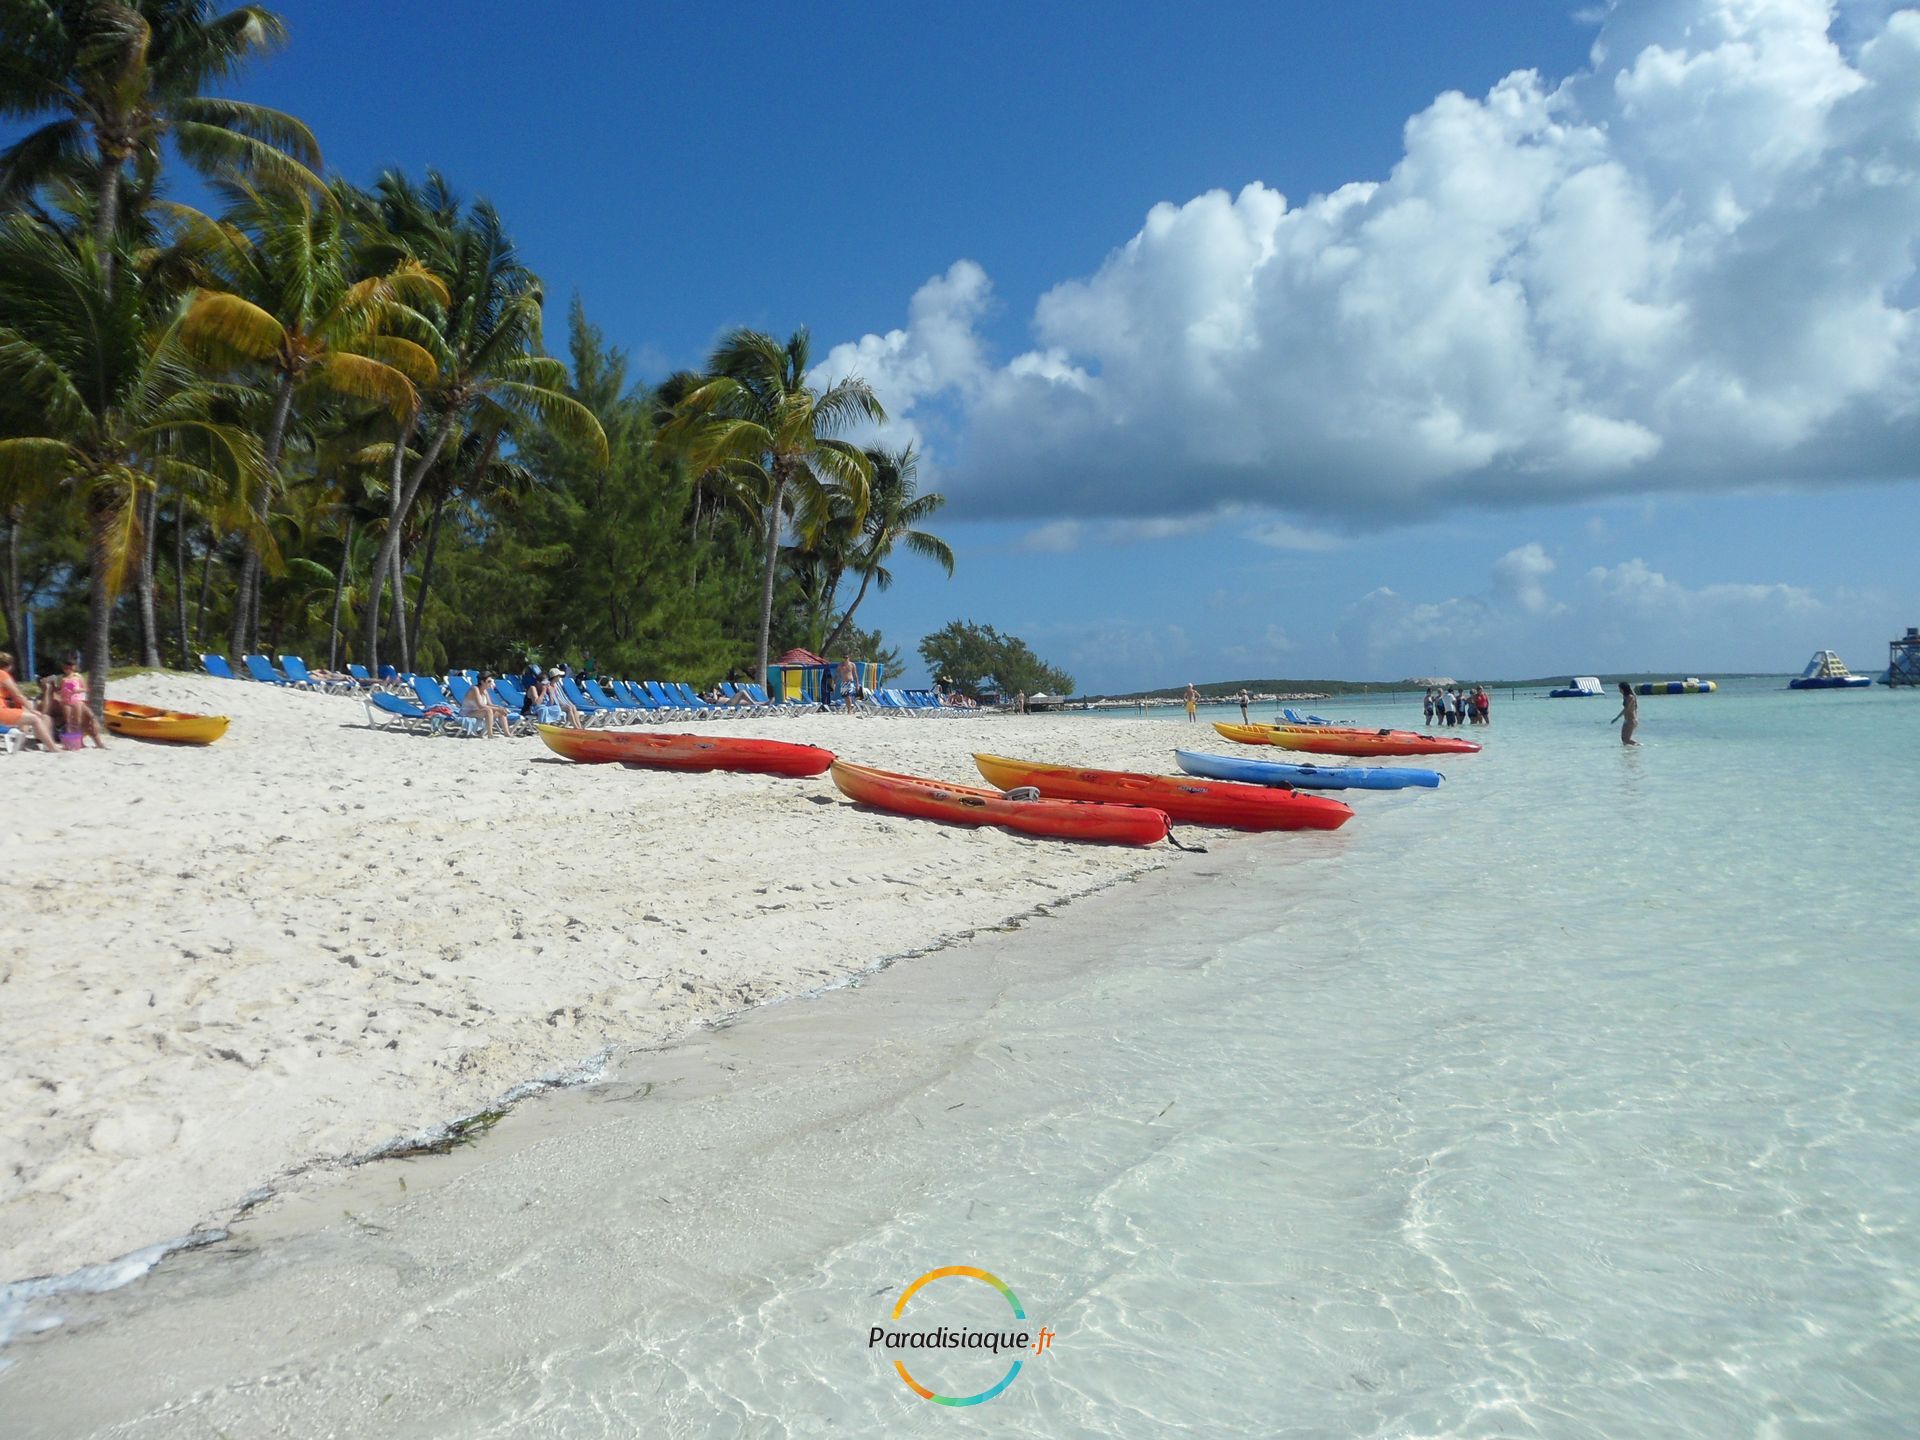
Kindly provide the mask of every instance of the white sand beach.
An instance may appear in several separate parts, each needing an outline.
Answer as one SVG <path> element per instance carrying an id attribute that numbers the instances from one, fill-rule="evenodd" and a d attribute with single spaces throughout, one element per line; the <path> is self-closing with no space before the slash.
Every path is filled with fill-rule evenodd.
<path id="1" fill-rule="evenodd" d="M 890 818 L 848 804 L 828 781 L 679 775 L 568 765 L 535 741 L 428 739 L 370 730 L 359 700 L 157 674 L 115 686 L 118 698 L 233 716 L 228 737 L 204 750 L 115 741 L 106 753 L 13 756 L 5 762 L 13 813 L 0 847 L 12 898 L 0 971 L 0 1280 L 60 1273 L 223 1222 L 258 1187 L 287 1188 L 303 1168 L 332 1165 L 495 1104 L 519 1084 L 589 1067 L 608 1046 L 663 1041 L 747 1006 L 819 989 L 878 963 L 1183 858 L 1177 851 L 1062 844 Z M 916 720 L 811 715 L 711 722 L 726 731 L 804 740 L 889 768 L 978 783 L 968 755 L 978 748 L 1166 771 L 1185 721 L 989 716 Z"/>

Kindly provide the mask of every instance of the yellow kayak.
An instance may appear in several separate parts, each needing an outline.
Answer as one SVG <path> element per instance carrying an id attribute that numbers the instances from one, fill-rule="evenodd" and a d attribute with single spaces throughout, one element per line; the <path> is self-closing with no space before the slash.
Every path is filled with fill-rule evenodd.
<path id="1" fill-rule="evenodd" d="M 218 740 L 226 733 L 230 717 L 179 712 L 108 699 L 104 705 L 107 729 L 117 735 L 146 740 L 195 745 L 206 745 Z"/>

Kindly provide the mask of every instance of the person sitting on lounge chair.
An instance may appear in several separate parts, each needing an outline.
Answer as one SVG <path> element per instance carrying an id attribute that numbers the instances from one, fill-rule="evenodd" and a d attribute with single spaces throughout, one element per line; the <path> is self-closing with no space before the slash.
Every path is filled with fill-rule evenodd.
<path id="1" fill-rule="evenodd" d="M 717 683 L 707 691 L 700 694 L 702 701 L 710 706 L 727 707 L 751 706 L 753 702 L 743 695 L 728 693 Z"/>
<path id="2" fill-rule="evenodd" d="M 543 724 L 559 725 L 566 718 L 555 683 L 549 681 L 536 669 L 530 667 L 531 681 L 523 681 L 523 694 L 522 715 Z"/>
<path id="3" fill-rule="evenodd" d="M 465 715 L 483 721 L 485 738 L 492 738 L 497 731 L 503 737 L 510 734 L 508 727 L 510 713 L 506 707 L 494 703 L 489 699 L 490 689 L 494 678 L 490 672 L 483 672 L 477 682 L 469 688 L 462 701 L 462 710 Z"/>
<path id="4" fill-rule="evenodd" d="M 49 751 L 61 750 L 48 717 L 39 710 L 15 681 L 12 671 L 14 661 L 10 653 L 0 652 L 0 710 L 19 711 L 18 716 L 5 722 L 24 729 L 38 740 L 43 748 Z"/>
<path id="5" fill-rule="evenodd" d="M 564 671 L 559 667 L 553 667 L 547 671 L 548 683 L 547 687 L 548 703 L 560 708 L 568 726 L 578 729 L 584 727 L 581 713 L 566 693 L 561 683 Z"/>

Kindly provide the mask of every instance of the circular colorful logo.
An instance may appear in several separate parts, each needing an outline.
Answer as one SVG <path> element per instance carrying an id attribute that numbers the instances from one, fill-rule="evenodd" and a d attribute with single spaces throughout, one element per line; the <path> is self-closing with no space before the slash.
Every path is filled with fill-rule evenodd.
<path id="1" fill-rule="evenodd" d="M 920 1276 L 901 1293 L 892 1310 L 892 1318 L 899 1321 L 912 1297 L 934 1281 L 956 1277 L 976 1280 L 991 1287 L 1005 1298 L 1015 1319 L 1025 1321 L 1025 1311 L 1012 1289 L 996 1276 L 978 1267 L 957 1265 L 937 1268 Z M 941 1326 L 935 1332 L 919 1332 L 922 1338 L 931 1333 L 935 1338 L 933 1348 L 989 1349 L 997 1355 L 1005 1341 L 1007 1348 L 1023 1350 L 1035 1342 L 1025 1330 L 1014 1333 L 948 1330 Z M 934 1403 L 955 1407 L 976 1405 L 992 1399 L 1006 1390 L 1020 1373 L 1023 1361 L 1016 1359 L 997 1383 L 977 1393 L 963 1396 L 941 1395 L 915 1378 L 902 1361 L 895 1359 L 894 1365 L 904 1383 L 919 1396 Z M 1034 1347 L 1037 1353 L 1051 1343 L 1053 1333 L 1043 1329 L 1041 1342 Z M 888 1334 L 889 1343 L 897 1343 L 901 1336 Z"/>

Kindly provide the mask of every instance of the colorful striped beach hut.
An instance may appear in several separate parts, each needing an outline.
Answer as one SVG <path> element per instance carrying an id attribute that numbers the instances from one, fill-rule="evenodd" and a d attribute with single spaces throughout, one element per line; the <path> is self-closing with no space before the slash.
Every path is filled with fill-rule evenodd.
<path id="1" fill-rule="evenodd" d="M 769 667 L 768 686 L 770 695 L 783 701 L 803 701 L 817 704 L 830 683 L 837 664 L 802 648 L 788 651 Z M 859 684 L 864 692 L 870 693 L 880 686 L 880 666 L 875 661 L 855 661 Z"/>

